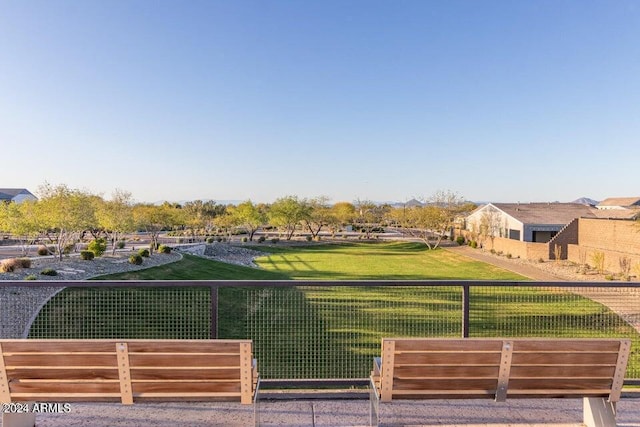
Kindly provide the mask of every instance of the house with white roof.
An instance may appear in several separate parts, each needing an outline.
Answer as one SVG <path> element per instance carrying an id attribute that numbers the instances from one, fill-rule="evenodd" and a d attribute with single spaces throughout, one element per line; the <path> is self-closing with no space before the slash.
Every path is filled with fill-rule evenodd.
<path id="1" fill-rule="evenodd" d="M 26 189 L 22 188 L 0 188 L 0 202 L 10 203 L 11 202 L 20 203 L 24 201 L 30 200 L 34 201 L 38 199 L 32 193 Z"/>

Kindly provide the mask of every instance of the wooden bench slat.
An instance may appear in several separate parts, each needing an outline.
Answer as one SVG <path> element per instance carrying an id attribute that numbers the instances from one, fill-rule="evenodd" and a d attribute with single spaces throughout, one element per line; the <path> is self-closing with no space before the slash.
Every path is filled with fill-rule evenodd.
<path id="1" fill-rule="evenodd" d="M 446 389 L 444 390 L 482 390 L 495 391 L 497 387 L 497 381 L 495 378 L 491 379 L 431 379 L 427 380 L 400 378 L 394 378 L 393 385 L 393 392 L 407 390 L 425 390 L 425 391 Z"/>
<path id="2" fill-rule="evenodd" d="M 80 367 L 93 366 L 106 368 L 116 366 L 117 362 L 115 351 L 110 355 L 106 354 L 100 355 L 77 355 L 73 354 L 63 355 L 48 355 L 44 354 L 14 355 L 4 355 L 5 365 L 7 369 L 32 366 L 43 367 L 51 367 L 55 366 L 62 367 Z"/>
<path id="3" fill-rule="evenodd" d="M 118 379 L 118 372 L 116 368 L 81 368 L 77 367 L 69 368 L 65 367 L 61 368 L 51 368 L 32 369 L 34 368 L 15 368 L 7 371 L 7 375 L 10 380 L 25 379 L 56 379 L 61 378 L 81 380 L 84 379 L 98 379 L 109 380 Z"/>
<path id="4" fill-rule="evenodd" d="M 459 351 L 482 352 L 495 352 L 500 353 L 502 348 L 502 340 L 492 339 L 480 340 L 476 340 L 472 343 L 466 340 L 460 339 L 432 339 L 428 344 L 424 342 L 410 338 L 405 339 L 401 338 L 392 339 L 395 343 L 395 352 L 426 350 L 435 352 L 439 351 L 452 352 Z"/>
<path id="5" fill-rule="evenodd" d="M 57 381 L 53 382 L 18 382 L 10 385 L 12 394 L 29 393 L 58 393 L 62 394 L 91 393 L 119 393 L 120 389 L 119 382 L 62 382 Z"/>
<path id="6" fill-rule="evenodd" d="M 165 355 L 147 354 L 143 355 L 134 353 L 129 355 L 131 370 L 140 367 L 160 367 L 164 366 L 179 367 L 208 367 L 223 366 L 227 367 L 236 366 L 240 366 L 240 355 L 198 355 L 194 356 L 188 355 Z"/>
<path id="7" fill-rule="evenodd" d="M 238 354 L 239 350 L 238 344 L 245 342 L 251 342 L 244 340 L 231 340 L 233 341 L 219 340 L 217 342 L 198 340 L 187 340 L 183 341 L 171 341 L 155 342 L 151 344 L 147 342 L 128 341 L 129 349 L 129 353 L 145 353 L 149 352 L 154 353 L 204 353 L 208 354 L 213 353 L 229 353 Z"/>
<path id="8" fill-rule="evenodd" d="M 594 365 L 589 365 L 587 370 L 585 366 L 575 365 L 546 365 L 524 366 L 513 366 L 512 364 L 510 378 L 512 379 L 516 378 L 539 377 L 612 377 L 615 371 L 615 367 L 607 365 L 602 366 Z"/>
<path id="9" fill-rule="evenodd" d="M 440 365 L 463 364 L 467 365 L 472 364 L 479 364 L 499 366 L 501 358 L 501 353 L 492 353 L 488 354 L 484 353 L 425 353 L 395 353 L 395 363 L 398 365 L 409 364 Z"/>
<path id="10" fill-rule="evenodd" d="M 614 339 L 598 338 L 597 340 L 591 339 L 551 339 L 519 339 L 514 350 L 523 352 L 530 351 L 539 352 L 544 351 L 577 352 L 612 352 L 617 353 L 619 349 L 620 339 Z"/>
<path id="11" fill-rule="evenodd" d="M 514 352 L 512 363 L 513 366 L 522 365 L 543 365 L 562 364 L 573 365 L 577 364 L 584 365 L 607 365 L 615 366 L 617 363 L 617 353 L 592 353 L 588 352 L 578 353 L 548 353 L 544 354 L 536 353 L 526 353 Z"/>
<path id="12" fill-rule="evenodd" d="M 231 393 L 237 393 L 239 396 L 241 391 L 240 382 L 209 382 L 205 383 L 199 382 L 163 382 L 159 383 L 155 382 L 137 382 L 133 384 L 133 391 L 134 395 L 142 393 L 218 393 L 222 392 Z"/>
<path id="13" fill-rule="evenodd" d="M 224 379 L 238 379 L 240 375 L 240 367 L 228 368 L 199 368 L 185 369 L 180 368 L 174 369 L 155 369 L 151 368 L 145 369 L 132 369 L 131 374 L 132 380 L 147 380 L 194 379 L 219 380 Z"/>
<path id="14" fill-rule="evenodd" d="M 19 341 L 7 340 L 3 340 L 3 352 L 8 354 L 15 353 L 27 353 L 31 354 L 44 353 L 63 353 L 67 354 L 76 352 L 81 353 L 89 352 L 89 347 L 91 352 L 100 353 L 115 353 L 115 346 L 116 340 L 98 341 L 91 342 L 91 344 L 87 344 L 87 341 L 81 341 L 71 340 L 67 341 L 33 340 L 23 340 Z"/>
<path id="15" fill-rule="evenodd" d="M 547 388 L 573 390 L 583 390 L 597 388 L 608 388 L 610 391 L 612 384 L 612 378 L 607 378 L 603 379 L 593 378 L 531 378 L 529 379 L 511 379 L 509 382 L 509 391 L 533 389 L 543 389 Z"/>
<path id="16" fill-rule="evenodd" d="M 479 377 L 486 377 L 497 378 L 499 369 L 498 365 L 492 366 L 479 366 L 475 365 L 465 366 L 452 366 L 442 365 L 438 366 L 428 365 L 423 365 L 413 366 L 403 365 L 394 367 L 394 375 L 400 377 L 419 377 L 423 378 L 436 377 L 442 377 L 455 378 L 460 377 L 464 378 L 472 376 Z"/>

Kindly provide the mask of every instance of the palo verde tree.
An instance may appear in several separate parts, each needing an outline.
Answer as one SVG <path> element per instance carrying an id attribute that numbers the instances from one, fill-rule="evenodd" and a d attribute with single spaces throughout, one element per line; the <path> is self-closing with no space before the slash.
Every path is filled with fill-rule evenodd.
<path id="1" fill-rule="evenodd" d="M 101 199 L 101 202 L 97 203 L 96 216 L 99 225 L 107 236 L 112 245 L 112 255 L 115 254 L 118 237 L 135 230 L 135 224 L 133 216 L 133 210 L 131 198 L 131 193 L 120 189 L 116 189 L 113 194 L 111 200 L 105 201 Z"/>
<path id="2" fill-rule="evenodd" d="M 268 214 L 269 223 L 274 226 L 278 227 L 284 234 L 287 240 L 291 239 L 297 227 L 301 222 L 309 217 L 309 209 L 307 205 L 296 196 L 288 196 L 277 199 L 270 207 Z"/>
<path id="3" fill-rule="evenodd" d="M 353 223 L 356 215 L 355 213 L 356 211 L 355 207 L 352 203 L 346 202 L 336 202 L 330 209 L 330 217 L 329 217 L 331 221 L 329 226 L 334 234 L 340 229 L 345 226 Z"/>
<path id="4" fill-rule="evenodd" d="M 217 204 L 213 201 L 208 201 L 197 200 L 193 201 L 187 202 L 182 206 L 182 212 L 184 217 L 185 225 L 190 231 L 193 238 L 197 232 L 201 232 L 208 233 L 213 229 L 216 217 L 224 214 L 226 210 L 226 206 Z"/>
<path id="5" fill-rule="evenodd" d="M 16 239 L 20 241 L 21 249 L 24 256 L 28 256 L 30 246 L 36 242 L 43 227 L 39 224 L 39 218 L 37 214 L 37 202 L 28 200 L 21 203 L 9 202 L 11 203 L 0 203 L 0 230 L 10 233 Z"/>
<path id="6" fill-rule="evenodd" d="M 71 189 L 63 184 L 56 186 L 45 184 L 39 188 L 40 199 L 36 205 L 37 214 L 44 232 L 55 246 L 58 256 L 61 261 L 66 246 L 75 242 L 83 231 L 92 228 L 97 222 L 95 216 L 95 196 L 87 192 L 76 189 Z"/>
<path id="7" fill-rule="evenodd" d="M 330 200 L 325 196 L 320 196 L 309 200 L 305 200 L 302 202 L 305 206 L 306 213 L 308 214 L 303 217 L 302 221 L 304 225 L 309 231 L 311 234 L 312 238 L 317 238 L 322 228 L 328 226 L 333 223 L 335 223 L 335 219 L 333 217 L 333 212 L 328 202 Z"/>
<path id="8" fill-rule="evenodd" d="M 408 208 L 403 216 L 404 220 L 404 231 L 414 237 L 422 240 L 429 249 L 436 249 L 440 244 L 444 237 L 449 235 L 454 226 L 457 216 L 464 214 L 470 205 L 464 202 L 464 199 L 457 194 L 450 191 L 438 191 L 428 199 L 423 206 L 415 206 Z"/>
<path id="9" fill-rule="evenodd" d="M 231 217 L 230 224 L 244 228 L 249 235 L 249 240 L 252 241 L 255 233 L 260 227 L 266 223 L 267 219 L 266 210 L 264 205 L 255 205 L 251 200 L 247 200 L 236 206 L 228 206 L 228 212 Z"/>
<path id="10" fill-rule="evenodd" d="M 369 239 L 374 229 L 382 226 L 383 219 L 391 208 L 389 205 L 379 205 L 371 201 L 357 199 L 354 205 L 355 211 L 355 222 L 365 234 L 365 238 Z"/>
<path id="11" fill-rule="evenodd" d="M 138 204 L 133 207 L 133 215 L 135 223 L 138 228 L 146 231 L 151 239 L 150 250 L 152 253 L 159 245 L 159 239 L 160 233 L 164 230 L 170 230 L 175 226 L 183 222 L 181 209 L 176 205 L 165 202 L 161 205 L 147 204 Z"/>
<path id="12" fill-rule="evenodd" d="M 500 212 L 493 206 L 489 205 L 484 211 L 481 216 L 479 226 L 479 235 L 483 238 L 489 238 L 491 242 L 491 247 L 493 250 L 495 238 L 499 235 L 501 227 L 502 216 Z"/>

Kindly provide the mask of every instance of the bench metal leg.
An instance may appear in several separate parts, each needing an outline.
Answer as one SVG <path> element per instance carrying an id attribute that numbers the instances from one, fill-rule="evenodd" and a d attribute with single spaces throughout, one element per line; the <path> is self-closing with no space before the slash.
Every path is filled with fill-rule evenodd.
<path id="1" fill-rule="evenodd" d="M 260 425 L 260 379 L 258 379 L 255 392 L 253 404 L 254 414 L 253 413 L 254 421 L 254 425 L 255 427 L 259 427 Z"/>
<path id="2" fill-rule="evenodd" d="M 2 427 L 35 427 L 35 413 L 2 413 Z"/>
<path id="3" fill-rule="evenodd" d="M 609 402 L 603 398 L 584 398 L 583 406 L 584 418 L 583 422 L 588 427 L 616 427 L 615 412 L 615 403 Z"/>
<path id="4" fill-rule="evenodd" d="M 370 414 L 370 421 L 369 425 L 372 427 L 378 427 L 380 421 L 379 416 L 380 404 L 380 400 L 374 385 L 375 384 L 371 384 L 370 389 L 370 406 L 369 410 Z"/>

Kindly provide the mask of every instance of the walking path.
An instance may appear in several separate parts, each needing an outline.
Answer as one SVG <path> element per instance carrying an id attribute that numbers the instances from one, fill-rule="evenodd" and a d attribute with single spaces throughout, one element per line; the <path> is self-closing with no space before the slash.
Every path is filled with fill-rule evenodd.
<path id="1" fill-rule="evenodd" d="M 497 266 L 524 276 L 536 281 L 546 282 L 561 281 L 566 281 L 566 279 L 542 270 L 534 266 L 518 262 L 512 259 L 502 258 L 478 249 L 474 249 L 465 245 L 459 246 L 451 246 L 446 249 L 473 259 Z"/>
<path id="2" fill-rule="evenodd" d="M 614 282 L 608 282 L 606 287 L 589 288 L 585 287 L 575 288 L 573 292 L 604 305 L 616 313 L 640 333 L 640 287 L 628 288 L 616 286 Z M 473 249 L 467 246 L 448 247 L 447 250 L 511 271 L 540 282 L 558 282 L 569 281 L 566 277 L 552 274 L 537 267 L 533 264 L 523 263 L 518 260 L 503 258 L 477 249 Z"/>

